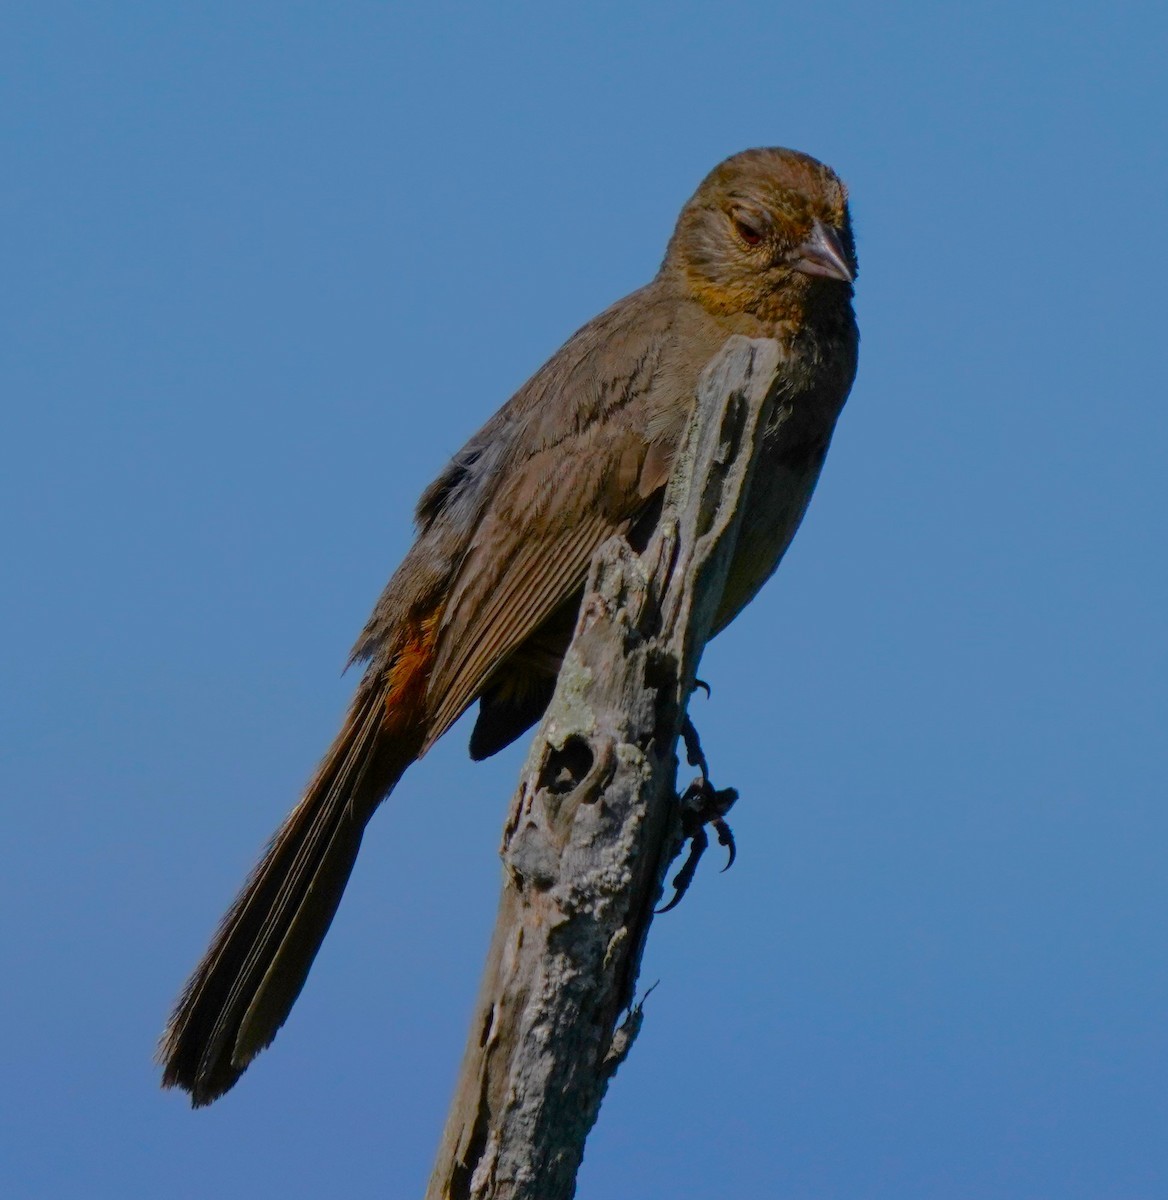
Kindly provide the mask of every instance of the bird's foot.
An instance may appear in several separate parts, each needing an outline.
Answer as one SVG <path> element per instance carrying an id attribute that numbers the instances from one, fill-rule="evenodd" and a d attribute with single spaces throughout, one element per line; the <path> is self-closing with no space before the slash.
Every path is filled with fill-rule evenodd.
<path id="1" fill-rule="evenodd" d="M 707 763 L 696 731 L 687 715 L 681 733 L 690 765 L 698 767 L 700 774 L 679 798 L 683 837 L 690 842 L 690 850 L 682 867 L 672 881 L 675 896 L 658 913 L 668 912 L 680 902 L 695 877 L 698 865 L 709 843 L 706 825 L 715 830 L 719 844 L 728 849 L 728 859 L 722 870 L 728 870 L 735 860 L 736 850 L 733 834 L 724 817 L 739 797 L 735 788 L 715 789 L 709 780 Z"/>

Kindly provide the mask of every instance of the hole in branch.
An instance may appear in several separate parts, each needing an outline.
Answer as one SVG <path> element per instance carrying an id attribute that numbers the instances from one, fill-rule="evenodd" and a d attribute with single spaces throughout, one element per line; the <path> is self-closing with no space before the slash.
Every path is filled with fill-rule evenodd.
<path id="1" fill-rule="evenodd" d="M 594 759 L 592 750 L 586 741 L 578 735 L 571 735 L 561 749 L 551 749 L 545 761 L 538 785 L 556 795 L 565 795 L 576 789 L 592 767 Z"/>

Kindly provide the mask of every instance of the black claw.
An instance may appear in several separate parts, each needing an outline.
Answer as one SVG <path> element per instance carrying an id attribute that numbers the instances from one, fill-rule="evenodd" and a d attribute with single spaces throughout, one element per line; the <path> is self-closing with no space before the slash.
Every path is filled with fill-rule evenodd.
<path id="1" fill-rule="evenodd" d="M 708 700 L 712 695 L 712 690 L 710 684 L 703 680 L 694 678 L 694 690 L 700 689 L 704 690 Z"/>
<path id="2" fill-rule="evenodd" d="M 727 872 L 736 860 L 736 846 L 732 830 L 723 818 L 716 818 L 711 823 L 717 833 L 719 844 L 728 849 L 728 858 L 720 873 Z"/>
<path id="3" fill-rule="evenodd" d="M 656 910 L 656 914 L 661 914 L 669 911 L 678 905 L 688 890 L 696 874 L 698 864 L 708 845 L 708 838 L 703 827 L 699 825 L 691 835 L 691 848 L 684 864 L 672 881 L 674 895 L 668 904 Z"/>

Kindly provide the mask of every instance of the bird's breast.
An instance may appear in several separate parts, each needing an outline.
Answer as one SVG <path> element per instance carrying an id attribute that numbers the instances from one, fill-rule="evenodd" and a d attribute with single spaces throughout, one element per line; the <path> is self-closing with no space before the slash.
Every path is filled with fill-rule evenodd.
<path id="1" fill-rule="evenodd" d="M 820 472 L 826 450 L 826 443 L 817 450 L 807 446 L 799 453 L 767 453 L 772 448 L 765 446 L 749 489 L 738 540 L 715 623 L 715 633 L 726 626 L 752 599 L 778 566 L 802 520 Z"/>
<path id="2" fill-rule="evenodd" d="M 746 606 L 779 565 L 804 516 L 822 468 L 834 429 L 855 373 L 854 342 L 847 353 L 833 355 L 805 374 L 807 386 L 780 399 L 769 425 L 744 504 L 739 535 L 713 632 L 721 630 Z"/>

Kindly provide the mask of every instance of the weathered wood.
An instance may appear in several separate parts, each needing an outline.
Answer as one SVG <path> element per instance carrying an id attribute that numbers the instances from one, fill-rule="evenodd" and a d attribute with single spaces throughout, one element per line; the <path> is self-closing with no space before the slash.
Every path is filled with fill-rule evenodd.
<path id="1" fill-rule="evenodd" d="M 741 506 L 772 404 L 780 353 L 777 343 L 733 338 L 707 368 L 699 388 L 699 402 L 672 474 L 658 531 L 642 556 L 619 537 L 608 541 L 594 560 L 578 624 L 551 703 L 534 741 L 506 822 L 501 850 L 505 876 L 498 917 L 456 1091 L 426 1200 L 567 1200 L 609 1080 L 631 1047 L 643 1014 L 633 1000 L 644 944 L 666 871 L 682 845 L 675 792 L 677 739 L 698 664 L 719 601 L 738 529 Z"/>

